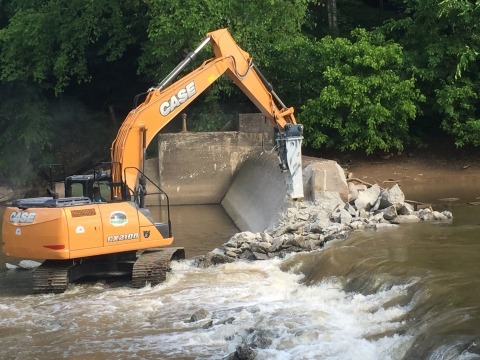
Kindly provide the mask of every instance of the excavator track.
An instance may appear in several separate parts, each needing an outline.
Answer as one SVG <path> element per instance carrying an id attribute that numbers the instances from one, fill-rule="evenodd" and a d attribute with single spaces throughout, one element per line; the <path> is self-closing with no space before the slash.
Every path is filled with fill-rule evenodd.
<path id="1" fill-rule="evenodd" d="M 185 258 L 184 248 L 160 248 L 158 249 L 150 249 L 143 252 L 134 264 L 132 274 L 132 286 L 135 288 L 142 288 L 148 283 L 154 286 L 166 280 L 166 274 L 170 269 L 170 261 L 173 259 L 180 259 Z"/>
<path id="2" fill-rule="evenodd" d="M 69 281 L 69 269 L 76 265 L 70 261 L 65 262 L 63 261 L 51 261 L 47 260 L 40 265 L 33 273 L 33 291 L 35 294 L 50 293 L 62 293 L 66 291 Z"/>

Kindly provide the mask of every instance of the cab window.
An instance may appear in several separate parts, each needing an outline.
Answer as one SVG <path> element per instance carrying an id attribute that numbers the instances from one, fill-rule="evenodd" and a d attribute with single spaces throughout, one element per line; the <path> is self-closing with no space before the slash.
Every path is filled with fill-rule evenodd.
<path id="1" fill-rule="evenodd" d="M 81 183 L 73 183 L 70 185 L 69 194 L 72 197 L 80 197 L 84 196 L 84 191 L 83 184 Z"/>
<path id="2" fill-rule="evenodd" d="M 111 189 L 108 183 L 109 182 L 96 182 L 94 186 L 95 186 L 99 187 L 101 196 L 106 200 L 109 201 L 111 200 Z"/>

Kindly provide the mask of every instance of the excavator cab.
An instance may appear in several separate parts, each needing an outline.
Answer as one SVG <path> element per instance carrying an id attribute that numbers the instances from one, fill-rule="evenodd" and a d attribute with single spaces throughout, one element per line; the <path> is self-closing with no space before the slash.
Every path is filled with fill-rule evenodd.
<path id="1" fill-rule="evenodd" d="M 66 177 L 65 184 L 65 197 L 89 197 L 93 202 L 93 188 L 97 186 L 100 190 L 100 195 L 108 201 L 113 199 L 111 183 L 111 174 L 100 172 L 102 173 L 97 173 L 85 175 L 74 175 Z"/>

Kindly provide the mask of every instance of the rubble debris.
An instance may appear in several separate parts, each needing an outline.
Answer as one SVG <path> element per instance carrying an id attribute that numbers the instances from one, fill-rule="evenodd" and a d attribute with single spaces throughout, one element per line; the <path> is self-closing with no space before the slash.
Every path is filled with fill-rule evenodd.
<path id="1" fill-rule="evenodd" d="M 389 189 L 382 189 L 375 183 L 370 188 L 358 192 L 358 196 L 349 202 L 343 203 L 337 194 L 325 192 L 317 192 L 313 200 L 303 200 L 292 205 L 279 214 L 276 224 L 263 232 L 253 233 L 248 231 L 235 234 L 227 243 L 207 254 L 201 259 L 195 260 L 198 266 L 203 267 L 241 260 L 265 260 L 276 257 L 284 257 L 289 253 L 316 250 L 322 248 L 326 242 L 335 239 L 345 239 L 353 230 L 366 229 L 378 230 L 385 228 L 392 228 L 404 223 L 418 221 L 451 221 L 453 214 L 449 211 L 433 211 L 431 207 L 421 209 L 417 211 L 408 202 L 397 184 Z"/>

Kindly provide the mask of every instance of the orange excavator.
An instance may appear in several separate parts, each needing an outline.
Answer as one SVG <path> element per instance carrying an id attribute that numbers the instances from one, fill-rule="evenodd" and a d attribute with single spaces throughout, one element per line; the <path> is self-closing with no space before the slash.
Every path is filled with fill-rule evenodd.
<path id="1" fill-rule="evenodd" d="M 111 148 L 110 174 L 96 168 L 91 175 L 74 175 L 65 178 L 65 197 L 61 198 L 51 189 L 48 197 L 17 199 L 5 210 L 2 227 L 2 250 L 7 256 L 35 259 L 46 259 L 33 273 L 33 293 L 63 293 L 70 283 L 83 276 L 107 274 L 132 274 L 132 286 L 138 288 L 150 282 L 152 286 L 164 281 L 171 260 L 185 258 L 184 248 L 166 247 L 173 242 L 169 211 L 165 222 L 156 222 L 145 205 L 146 183 L 148 179 L 144 173 L 145 152 L 148 145 L 159 131 L 210 85 L 225 72 L 241 89 L 275 127 L 275 139 L 281 170 L 286 173 L 287 193 L 292 198 L 303 198 L 303 188 L 301 158 L 302 125 L 296 124 L 293 108 L 287 108 L 274 92 L 272 87 L 255 65 L 249 55 L 236 44 L 226 28 L 207 33 L 205 40 L 192 52 L 157 86 L 135 97 L 134 107 L 121 126 Z M 189 74 L 170 84 L 208 42 L 212 45 L 215 55 Z M 158 193 L 163 195 L 169 208 L 168 197 L 157 185 Z M 137 106 L 139 96 L 147 95 L 145 101 Z"/>

